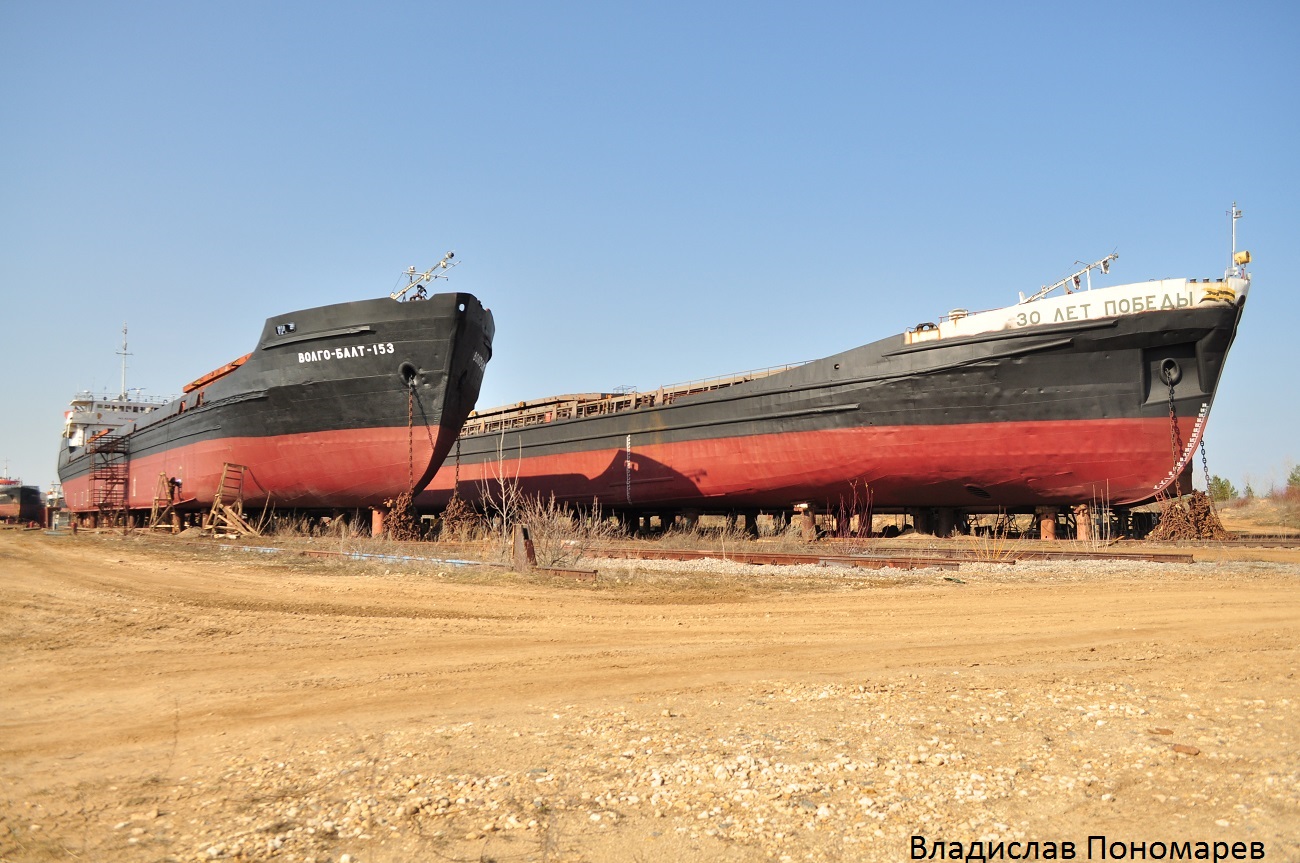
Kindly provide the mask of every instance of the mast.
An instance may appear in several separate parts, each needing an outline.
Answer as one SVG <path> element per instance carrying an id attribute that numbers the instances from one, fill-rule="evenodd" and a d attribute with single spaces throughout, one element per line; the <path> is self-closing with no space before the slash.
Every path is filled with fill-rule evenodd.
<path id="1" fill-rule="evenodd" d="M 1251 253 L 1247 250 L 1237 251 L 1236 223 L 1242 216 L 1242 211 L 1238 209 L 1235 200 L 1227 214 L 1230 219 L 1231 255 L 1229 268 L 1225 272 L 1225 278 L 1234 276 L 1241 278 L 1250 279 L 1244 267 L 1251 262 Z"/>
<path id="2" fill-rule="evenodd" d="M 422 273 L 417 273 L 414 266 L 410 266 L 404 273 L 407 277 L 408 281 L 405 287 L 393 291 L 390 295 L 390 299 L 401 300 L 407 292 L 413 288 L 417 290 L 416 299 L 421 299 L 425 297 L 423 282 L 431 282 L 439 278 L 448 279 L 445 271 L 459 264 L 459 261 L 453 261 L 455 255 L 454 251 L 448 251 L 438 263 Z"/>
<path id="3" fill-rule="evenodd" d="M 1230 268 L 1237 266 L 1236 255 L 1236 222 L 1242 215 L 1242 211 L 1238 209 L 1235 201 L 1233 201 L 1232 206 L 1228 214 L 1230 218 L 1231 249 L 1230 256 Z"/>
<path id="4" fill-rule="evenodd" d="M 121 387 L 119 399 L 125 401 L 128 395 L 126 385 L 126 376 L 127 362 L 126 358 L 132 354 L 128 352 L 127 333 L 127 323 L 124 322 L 122 330 L 123 339 L 121 351 L 115 352 L 122 357 L 121 380 Z"/>
<path id="5" fill-rule="evenodd" d="M 1081 288 L 1081 277 L 1087 276 L 1088 290 L 1092 290 L 1090 272 L 1094 269 L 1100 269 L 1103 274 L 1109 274 L 1110 263 L 1118 258 L 1117 253 L 1113 253 L 1100 260 L 1087 265 L 1082 269 L 1073 273 L 1050 286 L 1044 286 L 1032 296 L 1026 298 L 1021 291 L 1019 304 L 1035 301 L 1045 296 L 1058 288 L 1070 285 L 1072 283 L 1075 289 Z"/>

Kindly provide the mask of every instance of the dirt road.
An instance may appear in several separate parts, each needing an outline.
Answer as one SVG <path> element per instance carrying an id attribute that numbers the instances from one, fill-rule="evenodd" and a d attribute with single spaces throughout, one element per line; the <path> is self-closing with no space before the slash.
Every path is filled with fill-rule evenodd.
<path id="1" fill-rule="evenodd" d="M 339 562 L 122 540 L 0 532 L 0 861 L 267 859 L 345 863 L 418 860 L 909 860 L 912 837 L 996 846 L 1073 842 L 1082 861 L 1093 833 L 1114 842 L 1262 843 L 1269 860 L 1300 860 L 1300 563 L 966 565 L 959 571 L 790 573 L 763 567 L 746 576 L 657 573 L 652 565 L 603 562 L 595 585 L 466 568 Z"/>

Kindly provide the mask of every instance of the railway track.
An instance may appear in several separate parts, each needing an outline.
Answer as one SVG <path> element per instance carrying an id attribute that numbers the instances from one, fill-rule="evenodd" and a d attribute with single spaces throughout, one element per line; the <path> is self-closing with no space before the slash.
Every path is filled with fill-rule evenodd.
<path id="1" fill-rule="evenodd" d="M 951 547 L 920 547 L 904 544 L 880 544 L 859 540 L 863 544 L 859 553 L 873 555 L 927 555 L 942 559 L 991 562 L 1012 562 L 1018 560 L 1095 560 L 1176 563 L 1194 563 L 1193 555 L 1189 553 L 1160 551 L 1120 551 L 1093 549 L 1052 549 L 1007 547 L 986 549 L 955 546 Z"/>
<path id="2" fill-rule="evenodd" d="M 586 549 L 583 554 L 588 557 L 652 560 L 670 560 L 683 561 L 713 559 L 756 565 L 790 565 L 805 564 L 850 566 L 871 569 L 893 568 L 906 569 L 924 568 L 957 569 L 960 563 L 949 558 L 931 555 L 891 556 L 852 554 L 800 553 L 782 552 L 624 547 Z"/>
<path id="3" fill-rule="evenodd" d="M 1182 547 L 1216 547 L 1220 546 L 1237 547 L 1282 548 L 1300 548 L 1300 535 L 1256 534 L 1234 534 L 1231 539 L 1224 541 L 1213 541 L 1183 540 L 1172 544 Z"/>
<path id="4" fill-rule="evenodd" d="M 1119 561 L 1194 564 L 1192 552 L 1141 550 L 1149 546 L 1139 541 L 1120 541 L 1105 549 L 1047 549 L 1043 548 L 938 546 L 859 540 L 824 538 L 818 542 L 841 548 L 810 552 L 768 551 L 760 548 L 700 549 L 663 548 L 653 544 L 584 549 L 585 557 L 683 561 L 715 559 L 755 565 L 794 565 L 805 564 L 849 566 L 866 569 L 912 569 L 923 568 L 956 569 L 963 563 L 991 562 L 1012 564 L 1018 561 Z M 1173 545 L 1177 548 L 1232 547 L 1300 547 L 1300 537 L 1249 536 L 1218 542 L 1180 542 Z M 276 549 L 316 557 L 352 557 L 498 566 L 503 565 L 493 562 L 417 556 L 331 552 L 314 549 Z M 160 541 L 181 544 L 206 545 L 210 540 L 182 540 L 169 537 Z M 431 550 L 439 549 L 440 543 L 426 546 Z"/>

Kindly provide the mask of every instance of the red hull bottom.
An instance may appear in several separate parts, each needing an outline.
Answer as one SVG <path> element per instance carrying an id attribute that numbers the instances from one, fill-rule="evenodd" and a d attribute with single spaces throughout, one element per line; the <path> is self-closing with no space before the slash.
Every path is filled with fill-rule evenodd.
<path id="1" fill-rule="evenodd" d="M 1012 508 L 1092 502 L 1120 505 L 1147 500 L 1174 480 L 1189 461 L 1203 430 L 1205 410 L 1200 417 L 1179 420 L 1182 449 L 1177 467 L 1171 451 L 1169 420 L 1160 418 L 851 428 L 666 443 L 639 443 L 635 434 L 629 451 L 621 448 L 519 458 L 460 466 L 460 494 L 474 501 L 502 475 L 518 482 L 521 492 L 578 504 L 600 503 L 613 508 L 785 509 L 798 502 L 832 506 L 868 488 L 875 507 L 947 506 L 974 509 Z M 451 494 L 455 467 L 445 463 L 416 502 L 429 507 L 443 507 Z"/>
<path id="2" fill-rule="evenodd" d="M 408 451 L 417 488 L 454 443 L 455 431 L 417 427 L 411 435 L 406 427 L 382 427 L 274 436 L 213 439 L 176 447 L 157 455 L 130 458 L 129 508 L 151 509 L 160 474 L 181 480 L 181 508 L 200 509 L 211 506 L 225 462 L 245 465 L 244 505 L 310 509 L 329 508 L 348 509 L 380 505 L 408 489 Z M 69 509 L 79 512 L 95 511 L 90 476 L 85 475 L 65 481 L 64 491 Z"/>

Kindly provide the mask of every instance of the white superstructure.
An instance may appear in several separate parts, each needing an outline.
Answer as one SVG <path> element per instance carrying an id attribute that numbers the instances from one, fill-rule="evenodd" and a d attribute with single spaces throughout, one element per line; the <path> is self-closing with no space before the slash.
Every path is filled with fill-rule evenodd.
<path id="1" fill-rule="evenodd" d="M 906 334 L 908 344 L 935 339 L 959 337 L 994 331 L 1073 322 L 1202 306 L 1208 304 L 1237 304 L 1246 297 L 1250 283 L 1249 273 L 1220 280 L 1166 279 L 1072 292 L 1058 297 L 1042 298 L 994 310 L 972 313 L 957 310 L 934 325 L 921 325 Z"/>
<path id="2" fill-rule="evenodd" d="M 1229 267 L 1221 279 L 1165 279 L 1094 289 L 1090 280 L 1093 269 L 1105 275 L 1118 255 L 1113 253 L 1027 297 L 1022 293 L 1016 305 L 973 313 L 960 308 L 941 318 L 938 324 L 930 323 L 919 324 L 905 333 L 906 344 L 1029 327 L 1051 325 L 1205 306 L 1209 304 L 1238 305 L 1245 300 L 1252 278 L 1245 268 L 1251 261 L 1250 252 L 1236 250 L 1236 221 L 1243 215 L 1234 202 L 1229 212 L 1232 242 Z M 1063 288 L 1063 295 L 1048 296 Z"/>
<path id="3" fill-rule="evenodd" d="M 115 429 L 167 403 L 168 399 L 139 396 L 120 395 L 98 395 L 90 391 L 81 391 L 74 396 L 65 412 L 64 446 L 80 447 L 98 434 Z"/>
<path id="4" fill-rule="evenodd" d="M 131 395 L 126 383 L 126 359 L 130 354 L 127 341 L 127 326 L 124 322 L 122 329 L 123 340 L 121 349 L 117 353 L 122 359 L 121 391 L 116 395 L 96 394 L 88 390 L 77 392 L 64 414 L 65 424 L 63 435 L 63 447 L 80 448 L 94 438 L 135 420 L 141 415 L 167 404 L 172 399 L 141 396 L 137 388 L 135 397 Z"/>

